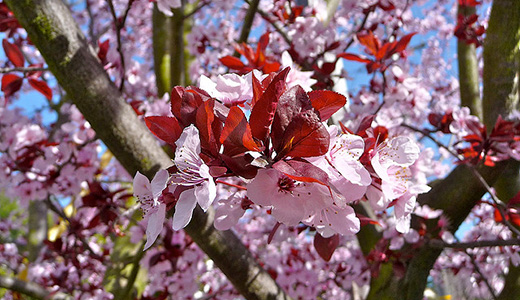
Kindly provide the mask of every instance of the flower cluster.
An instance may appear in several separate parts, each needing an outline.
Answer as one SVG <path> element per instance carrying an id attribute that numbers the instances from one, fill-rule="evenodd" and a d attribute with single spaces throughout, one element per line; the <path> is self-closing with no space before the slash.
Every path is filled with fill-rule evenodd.
<path id="1" fill-rule="evenodd" d="M 252 73 L 246 74 L 251 80 L 251 87 L 242 86 L 246 83 L 240 76 L 226 76 L 211 85 L 205 78 L 202 86 L 211 88 L 209 93 L 199 88 L 175 88 L 172 93 L 171 111 L 174 117 L 156 116 L 145 118 L 149 129 L 159 138 L 176 148 L 173 167 L 158 172 L 150 183 L 144 175 L 137 173 L 134 179 L 134 193 L 139 199 L 148 222 L 146 248 L 150 247 L 161 231 L 167 208 L 174 206 L 173 229 L 178 230 L 186 226 L 191 219 L 192 212 L 198 203 L 205 212 L 216 198 L 216 182 L 227 184 L 222 179 L 235 178 L 235 185 L 247 191 L 245 196 L 232 195 L 230 200 L 221 202 L 218 211 L 219 220 L 227 219 L 222 227 L 227 229 L 239 220 L 245 210 L 255 204 L 266 208 L 277 221 L 288 226 L 297 226 L 300 222 L 317 230 L 323 237 L 328 238 L 336 234 L 352 235 L 360 231 L 360 221 L 351 205 L 364 201 L 380 212 L 393 205 L 399 231 L 407 233 L 416 195 L 430 190 L 427 186 L 412 182 L 410 167 L 419 157 L 419 148 L 410 137 L 402 136 L 389 137 L 385 127 L 372 128 L 373 117 L 367 118 L 355 132 L 345 127 L 329 126 L 325 123 L 337 110 L 345 105 L 346 99 L 343 95 L 328 91 L 305 92 L 300 86 L 287 87 L 286 78 L 289 68 L 270 75 L 261 81 Z M 246 113 L 237 105 L 245 102 L 252 109 Z M 236 85 L 234 93 L 221 93 Z M 224 101 L 211 96 L 225 96 Z M 243 205 L 245 198 L 250 204 Z"/>

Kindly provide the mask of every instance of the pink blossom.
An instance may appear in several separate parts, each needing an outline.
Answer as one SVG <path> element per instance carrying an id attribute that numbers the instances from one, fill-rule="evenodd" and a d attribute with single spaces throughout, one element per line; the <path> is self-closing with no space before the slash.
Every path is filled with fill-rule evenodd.
<path id="1" fill-rule="evenodd" d="M 400 136 L 392 139 L 387 142 L 381 144 L 374 149 L 372 153 L 371 164 L 379 180 L 374 180 L 371 186 L 367 190 L 367 197 L 373 207 L 377 209 L 383 209 L 393 200 L 403 195 L 408 189 L 411 177 L 411 172 L 408 167 L 418 158 L 419 152 L 419 148 L 409 137 Z"/>
<path id="2" fill-rule="evenodd" d="M 253 95 L 252 86 L 252 72 L 245 75 L 230 74 L 218 75 L 215 82 L 207 77 L 203 75 L 200 78 L 200 82 L 199 87 L 209 93 L 213 97 L 221 101 L 224 105 L 230 106 L 240 104 L 252 99 Z"/>
<path id="3" fill-rule="evenodd" d="M 308 219 L 304 221 L 304 223 L 312 226 L 324 237 L 329 237 L 337 233 L 344 235 L 353 235 L 360 231 L 360 221 L 356 216 L 352 206 L 346 206 L 342 208 L 332 203 L 332 205 L 322 209 Z"/>
<path id="4" fill-rule="evenodd" d="M 219 230 L 227 230 L 236 225 L 240 218 L 244 215 L 245 211 L 246 210 L 242 208 L 242 204 L 244 197 L 239 194 L 235 193 L 226 199 L 221 199 L 218 203 L 218 207 L 216 208 L 214 224 L 215 228 Z"/>
<path id="5" fill-rule="evenodd" d="M 173 16 L 172 9 L 173 8 L 177 8 L 181 6 L 182 5 L 181 0 L 157 0 L 157 6 L 159 10 L 167 16 Z"/>
<path id="6" fill-rule="evenodd" d="M 327 200 L 326 194 L 316 186 L 319 184 L 312 183 L 298 182 L 289 178 L 280 172 L 274 169 L 260 169 L 256 177 L 247 185 L 247 197 L 256 204 L 264 206 L 272 207 L 272 215 L 280 222 L 290 226 L 297 225 L 300 221 L 309 217 L 316 211 L 315 207 L 323 207 L 328 205 L 332 200 L 329 195 Z"/>
<path id="7" fill-rule="evenodd" d="M 173 226 L 174 230 L 178 230 L 186 226 L 191 219 L 193 210 L 198 203 L 205 212 L 216 197 L 216 187 L 212 177 L 209 172 L 209 168 L 199 156 L 201 151 L 199 133 L 198 129 L 192 125 L 185 128 L 182 134 L 176 142 L 177 147 L 174 162 L 179 172 L 172 175 L 172 183 L 185 186 L 193 186 L 193 188 L 186 190 L 182 192 L 175 207 L 175 212 L 173 218 Z"/>
<path id="8" fill-rule="evenodd" d="M 150 183 L 149 179 L 138 171 L 136 174 L 133 181 L 134 194 L 139 200 L 145 216 L 148 219 L 146 231 L 147 241 L 144 250 L 148 249 L 155 241 L 162 230 L 166 212 L 166 204 L 160 198 L 164 189 L 166 189 L 169 178 L 169 173 L 165 170 L 159 170 Z"/>

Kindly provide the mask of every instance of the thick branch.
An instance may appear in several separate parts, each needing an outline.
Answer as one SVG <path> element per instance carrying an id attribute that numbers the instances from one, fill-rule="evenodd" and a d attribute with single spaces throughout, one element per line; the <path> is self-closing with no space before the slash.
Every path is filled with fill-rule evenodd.
<path id="1" fill-rule="evenodd" d="M 519 61 L 520 51 L 519 47 L 520 31 L 520 1 L 514 0 L 495 0 L 492 7 L 484 45 L 483 105 L 484 111 L 484 123 L 488 128 L 492 128 L 498 115 L 505 116 L 514 109 L 518 107 L 519 102 L 518 81 L 518 74 L 520 70 Z"/>
<path id="2" fill-rule="evenodd" d="M 4 288 L 9 290 L 23 294 L 36 299 L 51 299 L 55 300 L 62 299 L 71 299 L 71 297 L 63 294 L 51 296 L 53 295 L 43 287 L 35 283 L 23 281 L 18 279 L 2 275 L 0 275 L 0 288 Z"/>
<path id="3" fill-rule="evenodd" d="M 457 45 L 459 76 L 461 106 L 465 106 L 469 107 L 472 114 L 477 116 L 482 120 L 482 109 L 479 88 L 479 80 L 478 63 L 476 53 L 476 48 L 474 44 L 469 44 L 462 40 L 458 40 Z M 458 15 L 469 16 L 476 13 L 475 7 L 465 6 L 458 5 Z"/>
<path id="4" fill-rule="evenodd" d="M 152 135 L 137 117 L 130 106 L 126 104 L 121 93 L 111 81 L 98 60 L 95 53 L 74 21 L 67 7 L 62 0 L 6 0 L 7 3 L 27 32 L 32 42 L 36 45 L 60 84 L 80 110 L 96 132 L 98 136 L 131 175 L 139 171 L 150 177 L 160 168 L 170 167 L 171 162 L 167 154 L 161 149 Z M 202 248 L 244 296 L 249 299 L 284 299 L 288 298 L 266 271 L 262 269 L 236 236 L 230 231 L 217 231 L 213 226 L 212 214 L 204 214 L 200 208 L 195 210 L 192 221 L 186 229 L 187 233 Z"/>
<path id="5" fill-rule="evenodd" d="M 170 61 L 171 57 L 170 52 L 170 45 L 169 38 L 171 34 L 171 18 L 159 11 L 156 4 L 154 4 L 152 19 L 153 21 L 153 40 L 154 62 L 154 69 L 156 77 L 157 93 L 159 97 L 160 97 L 171 90 L 170 81 L 171 81 L 170 72 Z"/>

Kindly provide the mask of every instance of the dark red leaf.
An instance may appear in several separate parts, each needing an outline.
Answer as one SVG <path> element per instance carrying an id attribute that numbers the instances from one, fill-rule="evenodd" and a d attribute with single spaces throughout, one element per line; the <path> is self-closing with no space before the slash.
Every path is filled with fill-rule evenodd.
<path id="1" fill-rule="evenodd" d="M 265 32 L 260 38 L 258 42 L 257 49 L 258 52 L 258 49 L 261 49 L 262 53 L 266 49 L 268 44 L 269 44 L 270 32 Z"/>
<path id="2" fill-rule="evenodd" d="M 245 64 L 238 58 L 231 56 L 227 56 L 220 58 L 220 62 L 230 69 L 239 70 L 243 69 L 245 66 Z"/>
<path id="3" fill-rule="evenodd" d="M 23 80 L 23 78 L 13 74 L 7 74 L 3 75 L 2 80 L 1 90 L 5 93 L 5 97 L 7 98 L 11 96 L 21 88 Z"/>
<path id="4" fill-rule="evenodd" d="M 215 101 L 212 99 L 204 102 L 198 109 L 196 115 L 196 126 L 199 130 L 200 139 L 201 143 L 201 148 L 214 157 L 218 157 L 220 145 L 213 132 L 213 123 L 215 119 L 214 110 L 214 105 Z"/>
<path id="5" fill-rule="evenodd" d="M 254 107 L 256 103 L 259 99 L 265 90 L 263 86 L 253 73 L 252 74 L 252 81 L 253 93 L 253 97 L 251 102 L 251 106 Z"/>
<path id="6" fill-rule="evenodd" d="M 12 62 L 15 67 L 23 67 L 25 62 L 23 54 L 17 45 L 11 43 L 5 39 L 3 39 L 2 44 L 7 57 Z"/>
<path id="7" fill-rule="evenodd" d="M 413 32 L 402 37 L 397 44 L 396 44 L 394 53 L 399 53 L 405 50 L 409 43 L 411 39 L 417 32 Z"/>
<path id="8" fill-rule="evenodd" d="M 337 55 L 337 57 L 342 58 L 349 60 L 356 61 L 364 63 L 368 63 L 372 61 L 371 60 L 366 58 L 363 58 L 355 54 L 349 53 L 341 53 Z"/>
<path id="9" fill-rule="evenodd" d="M 323 237 L 318 233 L 317 232 L 314 238 L 314 246 L 317 252 L 320 256 L 322 258 L 326 261 L 330 260 L 334 252 L 339 244 L 339 238 L 338 234 L 336 234 L 328 238 Z"/>
<path id="10" fill-rule="evenodd" d="M 52 99 L 53 93 L 45 81 L 32 78 L 28 78 L 28 81 L 31 86 L 45 96 L 48 101 L 51 101 Z"/>
<path id="11" fill-rule="evenodd" d="M 253 136 L 259 140 L 265 143 L 269 133 L 269 129 L 273 120 L 279 98 L 281 94 L 285 91 L 286 85 L 285 80 L 290 68 L 288 67 L 278 73 L 258 100 L 252 109 L 250 117 L 250 125 Z"/>
<path id="12" fill-rule="evenodd" d="M 247 151 L 262 151 L 254 141 L 252 136 L 250 127 L 242 110 L 236 106 L 231 107 L 222 132 L 220 137 L 220 141 L 224 146 L 224 154 L 230 157 L 245 153 Z"/>
<path id="13" fill-rule="evenodd" d="M 273 168 L 283 173 L 287 176 L 294 180 L 305 182 L 313 182 L 321 184 L 328 187 L 328 183 L 329 179 L 327 173 L 322 170 L 314 165 L 306 161 L 302 160 L 291 160 L 287 161 L 281 160 L 273 164 Z"/>
<path id="14" fill-rule="evenodd" d="M 312 91 L 308 93 L 311 102 L 313 107 L 318 111 L 321 121 L 325 121 L 329 119 L 332 115 L 340 109 L 345 106 L 346 102 L 346 97 L 338 93 L 332 91 L 322 90 Z"/>
<path id="15" fill-rule="evenodd" d="M 145 117 L 145 122 L 150 131 L 158 138 L 175 147 L 175 141 L 181 136 L 182 130 L 176 118 L 172 117 L 164 116 L 151 116 L 149 117 Z"/>
<path id="16" fill-rule="evenodd" d="M 227 166 L 235 175 L 240 176 L 247 179 L 251 179 L 255 177 L 257 173 L 258 168 L 250 164 L 254 161 L 252 156 L 248 154 L 240 156 L 230 157 L 224 154 L 220 156 Z"/>
<path id="17" fill-rule="evenodd" d="M 196 114 L 198 109 L 203 103 L 202 97 L 200 93 L 201 89 L 195 89 L 191 87 L 185 88 L 177 86 L 172 89 L 171 98 L 171 109 L 172 113 L 177 119 L 183 127 L 187 127 L 191 124 L 195 124 L 196 120 Z"/>
<path id="18" fill-rule="evenodd" d="M 361 135 L 366 129 L 370 128 L 372 123 L 375 118 L 375 115 L 368 115 L 363 118 L 357 130 L 356 129 L 356 134 Z"/>
<path id="19" fill-rule="evenodd" d="M 107 60 L 107 55 L 109 48 L 110 44 L 108 39 L 103 42 L 98 41 L 98 45 L 99 49 L 97 55 L 103 64 L 106 64 Z"/>
<path id="20" fill-rule="evenodd" d="M 520 190 L 515 196 L 508 201 L 508 207 L 512 207 L 518 205 L 520 205 Z"/>
<path id="21" fill-rule="evenodd" d="M 277 106 L 271 130 L 271 136 L 274 148 L 278 153 L 281 149 L 282 141 L 286 129 L 295 116 L 302 112 L 313 108 L 310 101 L 309 97 L 302 87 L 297 85 L 286 91 L 280 96 Z"/>
<path id="22" fill-rule="evenodd" d="M 293 118 L 293 119 L 286 129 L 282 142 L 282 150 L 278 153 L 277 158 L 282 158 L 288 156 L 296 158 L 299 157 L 306 157 L 319 156 L 324 154 L 328 151 L 330 140 L 330 136 L 327 130 L 323 125 L 316 112 L 309 110 L 301 113 Z"/>

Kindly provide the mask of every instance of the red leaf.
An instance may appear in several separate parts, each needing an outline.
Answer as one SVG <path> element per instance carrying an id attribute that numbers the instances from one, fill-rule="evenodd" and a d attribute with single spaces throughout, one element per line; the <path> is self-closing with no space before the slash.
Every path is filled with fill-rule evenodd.
<path id="1" fill-rule="evenodd" d="M 191 87 L 185 88 L 177 86 L 172 89 L 171 98 L 171 109 L 172 113 L 183 126 L 188 126 L 191 124 L 195 124 L 196 120 L 196 114 L 199 107 L 203 104 L 203 100 L 200 94 L 199 95 L 199 90 L 195 90 Z"/>
<path id="2" fill-rule="evenodd" d="M 51 101 L 52 99 L 53 93 L 45 81 L 32 78 L 28 78 L 28 81 L 31 86 L 45 96 L 48 101 Z"/>
<path id="3" fill-rule="evenodd" d="M 220 137 L 220 141 L 224 146 L 224 154 L 231 157 L 244 153 L 249 150 L 252 151 L 262 151 L 254 141 L 252 136 L 250 127 L 242 110 L 236 106 L 231 107 L 222 132 Z"/>
<path id="4" fill-rule="evenodd" d="M 330 140 L 330 136 L 327 130 L 323 125 L 316 112 L 309 110 L 301 113 L 293 118 L 293 119 L 286 129 L 282 142 L 282 149 L 278 154 L 276 158 L 280 159 L 287 156 L 296 157 L 306 157 L 319 156 L 324 154 L 328 151 Z"/>
<path id="5" fill-rule="evenodd" d="M 510 207 L 515 206 L 520 204 L 520 190 L 515 196 L 508 201 L 508 207 Z"/>
<path id="6" fill-rule="evenodd" d="M 302 160 L 293 160 L 295 159 L 287 161 L 281 160 L 273 164 L 273 168 L 283 173 L 290 178 L 294 180 L 305 182 L 314 182 L 328 187 L 328 183 L 329 179 L 327 173 L 314 165 L 306 161 Z"/>
<path id="7" fill-rule="evenodd" d="M 145 117 L 145 122 L 150 131 L 158 138 L 175 147 L 175 141 L 181 136 L 182 130 L 176 118 L 172 117 L 164 116 L 151 116 L 149 117 Z"/>
<path id="8" fill-rule="evenodd" d="M 371 60 L 366 58 L 363 58 L 355 54 L 349 53 L 341 53 L 336 56 L 342 58 L 349 60 L 356 61 L 364 63 L 368 63 L 372 61 Z"/>
<path id="9" fill-rule="evenodd" d="M 266 49 L 268 44 L 269 44 L 270 32 L 265 32 L 260 38 L 258 42 L 257 49 L 258 52 L 258 49 L 261 49 L 262 53 Z"/>
<path id="10" fill-rule="evenodd" d="M 240 70 L 244 68 L 245 66 L 245 64 L 238 58 L 231 56 L 226 56 L 219 59 L 222 64 L 231 69 Z"/>
<path id="11" fill-rule="evenodd" d="M 253 97 L 251 102 L 251 106 L 254 107 L 256 103 L 264 92 L 264 88 L 263 86 L 253 73 L 252 74 L 252 81 L 253 93 Z"/>
<path id="12" fill-rule="evenodd" d="M 413 32 L 402 37 L 397 44 L 396 44 L 394 53 L 399 53 L 405 50 L 409 43 L 411 39 L 417 32 Z"/>
<path id="13" fill-rule="evenodd" d="M 2 81 L 1 90 L 5 93 L 5 97 L 7 98 L 11 96 L 21 88 L 23 80 L 23 78 L 13 74 L 6 74 L 2 77 Z"/>
<path id="14" fill-rule="evenodd" d="M 322 90 L 317 91 L 312 91 L 308 93 L 312 105 L 319 113 L 321 121 L 325 121 L 330 118 L 333 114 L 343 107 L 346 103 L 346 97 L 338 93 L 332 91 Z"/>
<path id="15" fill-rule="evenodd" d="M 196 126 L 199 130 L 201 144 L 201 148 L 215 157 L 217 157 L 219 152 L 220 145 L 217 140 L 214 134 L 213 129 L 213 123 L 215 119 L 214 110 L 214 105 L 215 101 L 212 99 L 204 102 L 198 109 L 196 115 Z"/>
<path id="16" fill-rule="evenodd" d="M 110 41 L 108 39 L 103 42 L 98 41 L 98 45 L 99 49 L 97 55 L 103 64 L 106 64 L 106 59 L 110 44 L 109 45 Z"/>
<path id="17" fill-rule="evenodd" d="M 220 156 L 226 165 L 235 175 L 240 176 L 247 179 L 251 179 L 255 177 L 257 173 L 258 168 L 250 164 L 254 161 L 252 156 L 248 154 L 240 156 L 230 157 L 224 154 Z"/>
<path id="18" fill-rule="evenodd" d="M 2 44 L 7 57 L 13 63 L 15 67 L 23 67 L 24 65 L 24 57 L 21 51 L 17 45 L 11 43 L 5 39 L 3 39 Z"/>
<path id="19" fill-rule="evenodd" d="M 368 33 L 363 34 L 359 33 L 358 32 L 357 37 L 360 43 L 365 46 L 368 51 L 373 55 L 376 56 L 377 53 L 381 46 L 381 44 L 379 40 L 372 32 L 373 31 L 368 31 Z"/>
<path id="20" fill-rule="evenodd" d="M 331 258 L 334 252 L 339 244 L 339 236 L 340 235 L 336 234 L 328 238 L 323 237 L 318 233 L 317 232 L 314 238 L 314 246 L 317 252 L 320 256 L 322 258 L 326 261 L 330 261 Z"/>
<path id="21" fill-rule="evenodd" d="M 250 125 L 253 136 L 259 140 L 265 143 L 269 133 L 269 129 L 273 120 L 279 98 L 281 94 L 285 91 L 286 85 L 285 80 L 290 68 L 288 67 L 278 73 L 258 100 L 252 109 L 250 117 Z"/>
<path id="22" fill-rule="evenodd" d="M 357 135 L 362 135 L 366 130 L 366 129 L 370 128 L 372 123 L 375 118 L 375 115 L 368 115 L 363 118 L 356 132 Z"/>
<path id="23" fill-rule="evenodd" d="M 296 115 L 306 110 L 313 109 L 309 98 L 307 94 L 303 89 L 303 88 L 297 85 L 286 91 L 280 96 L 277 106 L 271 130 L 271 136 L 274 149 L 278 152 L 281 150 L 282 140 L 287 127 Z"/>

